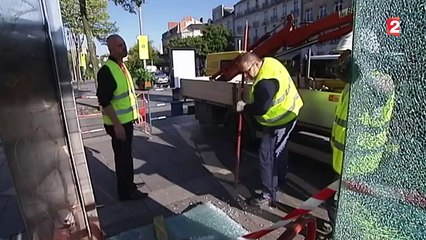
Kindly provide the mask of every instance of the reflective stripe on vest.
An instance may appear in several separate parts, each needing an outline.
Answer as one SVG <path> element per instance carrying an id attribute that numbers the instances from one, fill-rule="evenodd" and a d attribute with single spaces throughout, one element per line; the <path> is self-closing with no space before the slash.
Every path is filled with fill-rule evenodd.
<path id="1" fill-rule="evenodd" d="M 391 118 L 394 101 L 394 92 L 387 97 L 386 105 L 380 106 L 371 106 L 375 109 L 353 117 L 358 125 L 353 127 L 357 131 L 358 135 L 351 145 L 351 152 L 356 152 L 356 157 L 347 168 L 347 172 L 353 174 L 361 174 L 370 172 L 378 167 L 387 143 L 387 126 Z M 332 129 L 331 144 L 333 151 L 333 167 L 336 172 L 341 174 L 346 141 L 346 135 L 348 114 L 349 98 L 349 85 L 347 85 L 342 92 L 341 98 L 336 109 L 336 114 Z"/>
<path id="2" fill-rule="evenodd" d="M 294 120 L 298 115 L 300 110 L 303 105 L 303 102 L 286 68 L 277 60 L 273 58 L 267 57 L 263 59 L 263 63 L 255 80 L 252 89 L 250 99 L 254 98 L 253 94 L 256 84 L 265 79 L 277 79 L 279 84 L 277 93 L 274 97 L 272 105 L 264 115 L 259 116 L 255 116 L 256 120 L 262 125 L 267 126 L 279 126 Z"/>
<path id="3" fill-rule="evenodd" d="M 131 75 L 130 74 L 124 65 L 124 72 L 117 63 L 109 59 L 105 64 L 109 69 L 112 74 L 117 86 L 114 92 L 113 97 L 111 101 L 111 105 L 118 118 L 121 123 L 127 123 L 137 119 L 138 114 L 137 105 L 137 100 Z M 113 124 L 110 118 L 104 114 L 103 117 L 104 124 L 109 125 Z"/>
<path id="4" fill-rule="evenodd" d="M 116 96 L 113 96 L 113 99 L 116 100 L 128 97 L 130 93 L 131 92 L 127 91 L 123 93 Z"/>

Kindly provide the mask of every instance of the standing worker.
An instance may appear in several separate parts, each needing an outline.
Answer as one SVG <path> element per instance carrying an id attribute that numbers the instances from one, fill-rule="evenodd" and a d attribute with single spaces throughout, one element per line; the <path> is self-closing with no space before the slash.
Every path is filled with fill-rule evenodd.
<path id="1" fill-rule="evenodd" d="M 123 39 L 118 35 L 112 35 L 107 38 L 107 44 L 110 54 L 109 58 L 99 71 L 97 75 L 98 83 L 97 95 L 99 103 L 103 110 L 103 120 L 106 131 L 112 138 L 112 147 L 114 152 L 115 170 L 116 170 L 118 194 L 120 201 L 144 199 L 149 194 L 138 191 L 134 179 L 134 174 L 132 150 L 133 128 L 133 123 L 140 120 L 137 104 L 137 99 L 132 78 L 129 72 L 123 62 L 123 58 L 128 54 L 126 45 Z"/>
<path id="2" fill-rule="evenodd" d="M 346 136 L 346 127 L 349 98 L 349 90 L 350 84 L 349 79 L 351 79 L 351 63 L 352 65 L 351 56 L 353 40 L 352 40 L 353 36 L 352 32 L 342 37 L 333 53 L 340 54 L 338 61 L 334 69 L 334 74 L 345 83 L 345 85 L 341 93 L 341 95 L 335 111 L 335 119 L 333 123 L 330 141 L 332 148 L 333 169 L 338 174 L 333 181 L 337 180 L 340 176 L 342 167 L 344 148 Z M 335 226 L 336 210 L 336 201 L 337 193 L 332 197 L 326 200 L 326 204 L 329 217 L 332 226 Z"/>
<path id="3" fill-rule="evenodd" d="M 365 29 L 359 36 L 358 42 L 359 46 L 358 52 L 360 60 L 353 62 L 352 53 L 352 47 L 353 37 L 351 33 L 341 39 L 336 50 L 340 53 L 339 63 L 335 69 L 338 77 L 346 83 L 336 110 L 332 131 L 331 143 L 333 151 L 333 167 L 337 174 L 342 175 L 343 187 L 350 182 L 357 184 L 365 184 L 376 177 L 375 173 L 388 150 L 388 130 L 392 115 L 395 94 L 393 81 L 390 76 L 380 71 L 380 67 L 377 63 L 381 56 L 379 50 L 380 46 L 377 38 L 372 32 Z M 393 233 L 387 229 L 381 229 L 375 214 L 377 207 L 372 199 L 370 205 L 358 201 L 366 196 L 351 190 L 345 193 L 345 205 L 341 205 L 343 218 L 346 223 L 339 228 L 358 229 L 352 233 L 362 239 L 366 239 L 373 236 L 381 236 L 385 239 L 391 239 Z M 331 222 L 335 225 L 336 216 L 334 199 L 328 199 L 327 208 Z M 350 92 L 350 101 L 354 102 L 350 120 L 350 128 L 348 128 L 349 90 Z M 343 162 L 345 158 L 345 167 L 343 172 Z M 359 85 L 350 90 L 354 84 Z"/>
<path id="4" fill-rule="evenodd" d="M 261 170 L 262 194 L 256 198 L 252 199 L 251 204 L 258 206 L 267 204 L 272 206 L 276 200 L 276 194 L 278 186 L 278 181 L 279 169 L 285 169 L 281 177 L 285 178 L 287 170 L 287 157 L 286 144 L 291 132 L 296 124 L 297 118 L 299 111 L 304 104 L 295 86 L 291 77 L 285 67 L 276 59 L 269 57 L 261 59 L 256 54 L 249 52 L 241 54 L 238 64 L 238 69 L 249 79 L 254 81 L 251 93 L 251 103 L 246 104 L 244 101 L 239 101 L 236 106 L 238 112 L 244 111 L 249 114 L 254 116 L 257 121 L 263 126 L 263 135 L 259 151 Z"/>

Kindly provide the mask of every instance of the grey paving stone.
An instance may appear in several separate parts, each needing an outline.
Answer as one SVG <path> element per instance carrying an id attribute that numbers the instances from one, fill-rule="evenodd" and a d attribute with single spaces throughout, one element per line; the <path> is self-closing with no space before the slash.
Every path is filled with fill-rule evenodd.
<path id="1" fill-rule="evenodd" d="M 157 191 L 161 189 L 167 188 L 173 186 L 175 183 L 171 181 L 159 174 L 155 173 L 152 174 L 141 176 L 141 178 L 149 188 L 152 191 Z"/>
<path id="2" fill-rule="evenodd" d="M 149 199 L 145 201 L 147 205 L 151 210 L 159 206 L 157 205 L 166 206 L 172 203 L 194 196 L 194 194 L 183 188 L 177 185 L 173 185 L 171 186 L 166 188 L 151 192 L 149 195 Z"/>
<path id="3" fill-rule="evenodd" d="M 117 204 L 97 209 L 99 214 L 101 226 L 102 228 L 108 236 L 112 236 L 124 231 L 126 231 L 136 227 L 143 226 L 152 223 L 152 213 L 145 207 L 143 201 L 136 201 L 131 203 L 121 204 Z"/>
<path id="4" fill-rule="evenodd" d="M 181 186 L 183 187 L 189 191 L 197 195 L 207 194 L 218 188 L 223 188 L 223 187 L 217 178 L 210 174 L 205 174 L 204 176 L 200 176 L 200 177 L 189 180 Z"/>

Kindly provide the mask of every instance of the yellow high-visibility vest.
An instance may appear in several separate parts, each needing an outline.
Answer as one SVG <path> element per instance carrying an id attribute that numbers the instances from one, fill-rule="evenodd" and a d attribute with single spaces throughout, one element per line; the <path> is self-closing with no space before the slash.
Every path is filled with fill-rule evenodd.
<path id="1" fill-rule="evenodd" d="M 107 60 L 104 66 L 108 67 L 112 74 L 117 86 L 114 92 L 112 102 L 111 100 L 111 105 L 115 112 L 120 122 L 124 124 L 125 123 L 132 122 L 138 118 L 137 99 L 134 87 L 132 78 L 129 72 L 124 65 L 124 72 L 117 63 L 112 60 Z M 109 125 L 113 125 L 112 121 L 107 115 L 103 114 L 103 120 L 104 124 Z"/>
<path id="2" fill-rule="evenodd" d="M 355 175 L 368 173 L 378 168 L 380 161 L 382 158 L 388 138 L 388 125 L 391 119 L 394 102 L 394 90 L 386 96 L 377 96 L 387 98 L 386 103 L 382 106 L 370 106 L 375 109 L 350 117 L 356 119 L 355 123 L 359 124 L 356 138 L 353 150 L 357 152 L 357 157 L 352 158 L 350 166 L 348 166 L 347 172 Z M 342 169 L 344 153 L 346 141 L 346 134 L 348 117 L 349 97 L 349 84 L 347 84 L 343 90 L 338 104 L 336 108 L 335 119 L 332 128 L 331 144 L 333 152 L 333 167 L 336 172 L 342 174 Z M 376 78 L 389 78 L 389 76 L 378 72 L 374 72 L 371 77 Z M 390 78 L 388 81 L 392 81 Z"/>
<path id="3" fill-rule="evenodd" d="M 259 116 L 255 116 L 256 120 L 263 126 L 279 126 L 294 120 L 298 116 L 299 112 L 303 105 L 303 102 L 298 92 L 290 75 L 284 66 L 277 60 L 273 58 L 267 57 L 263 59 L 263 63 L 254 81 L 251 92 L 250 98 L 255 100 L 253 93 L 256 85 L 263 80 L 268 79 L 277 79 L 279 83 L 278 90 L 274 97 L 272 105 L 264 115 Z"/>

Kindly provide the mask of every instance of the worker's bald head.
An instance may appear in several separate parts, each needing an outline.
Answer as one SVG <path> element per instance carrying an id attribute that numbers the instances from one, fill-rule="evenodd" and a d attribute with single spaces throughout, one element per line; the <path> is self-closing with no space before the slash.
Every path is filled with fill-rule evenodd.
<path id="1" fill-rule="evenodd" d="M 254 79 L 258 73 L 260 68 L 262 64 L 262 60 L 255 54 L 251 52 L 245 52 L 240 55 L 239 58 L 237 65 L 238 69 L 242 73 L 247 77 L 251 79 Z"/>
<path id="2" fill-rule="evenodd" d="M 107 46 L 109 50 L 111 56 L 121 61 L 124 57 L 126 57 L 128 53 L 127 51 L 127 47 L 122 37 L 116 34 L 114 34 L 107 37 Z"/>
<path id="3" fill-rule="evenodd" d="M 239 64 L 240 66 L 245 65 L 249 65 L 254 64 L 252 63 L 262 60 L 254 53 L 250 52 L 246 52 L 241 54 L 239 60 Z"/>

